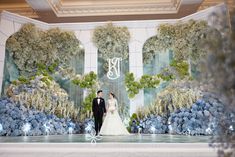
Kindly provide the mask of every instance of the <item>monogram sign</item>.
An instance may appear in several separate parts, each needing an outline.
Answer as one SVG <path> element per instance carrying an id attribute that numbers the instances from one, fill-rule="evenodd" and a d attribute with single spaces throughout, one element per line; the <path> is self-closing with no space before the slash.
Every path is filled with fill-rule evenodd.
<path id="1" fill-rule="evenodd" d="M 120 63 L 122 59 L 120 58 L 115 57 L 111 59 L 108 59 L 108 68 L 107 77 L 112 80 L 116 79 L 120 77 Z"/>

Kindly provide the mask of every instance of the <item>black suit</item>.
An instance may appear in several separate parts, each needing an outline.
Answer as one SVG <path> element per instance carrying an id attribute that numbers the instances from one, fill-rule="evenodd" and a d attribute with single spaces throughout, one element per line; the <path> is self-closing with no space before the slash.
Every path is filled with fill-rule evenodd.
<path id="1" fill-rule="evenodd" d="M 101 128 L 103 119 L 103 114 L 107 112 L 106 111 L 105 102 L 103 98 L 94 98 L 92 104 L 92 109 L 95 121 L 95 126 L 96 134 L 98 134 Z M 98 103 L 98 99 L 100 99 L 99 105 Z"/>

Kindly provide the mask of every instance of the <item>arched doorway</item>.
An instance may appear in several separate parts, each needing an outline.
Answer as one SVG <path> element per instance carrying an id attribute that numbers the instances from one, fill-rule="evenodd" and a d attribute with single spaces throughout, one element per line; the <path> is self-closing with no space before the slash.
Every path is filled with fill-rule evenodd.
<path id="1" fill-rule="evenodd" d="M 129 56 L 125 59 L 123 59 L 119 57 L 115 58 L 105 59 L 99 56 L 100 52 L 98 49 L 98 79 L 101 87 L 100 87 L 103 91 L 105 100 L 108 100 L 109 92 L 113 92 L 117 98 L 118 102 L 119 113 L 122 119 L 124 119 L 129 116 L 129 102 L 128 95 L 125 88 L 125 74 L 130 71 L 129 70 Z M 119 72 L 119 76 L 115 76 L 116 74 L 114 73 Z"/>
<path id="2" fill-rule="evenodd" d="M 145 42 L 142 50 L 143 54 L 143 74 L 152 75 L 156 75 L 160 73 L 161 71 L 162 70 L 168 66 L 169 66 L 170 62 L 171 61 L 173 57 L 173 53 L 169 50 L 159 52 L 158 50 L 154 48 L 154 42 L 157 42 L 157 36 L 152 36 Z M 147 105 L 154 103 L 156 96 L 162 89 L 166 86 L 167 82 L 166 83 L 162 83 L 159 87 L 155 88 L 148 89 L 144 89 L 144 104 Z"/>

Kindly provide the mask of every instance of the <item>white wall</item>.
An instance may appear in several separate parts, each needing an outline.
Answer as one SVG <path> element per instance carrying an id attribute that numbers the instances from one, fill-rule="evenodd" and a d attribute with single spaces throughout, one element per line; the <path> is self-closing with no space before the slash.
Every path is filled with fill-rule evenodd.
<path id="1" fill-rule="evenodd" d="M 3 72 L 4 67 L 5 49 L 5 44 L 8 37 L 18 31 L 22 24 L 27 23 L 34 23 L 38 27 L 44 29 L 48 29 L 54 27 L 58 27 L 64 29 L 71 30 L 75 31 L 76 36 L 82 43 L 85 49 L 85 67 L 84 72 L 87 73 L 91 71 L 97 72 L 97 61 L 98 63 L 97 54 L 97 49 L 92 42 L 92 33 L 95 27 L 106 24 L 106 22 L 100 22 L 78 23 L 70 23 L 50 24 L 42 22 L 25 17 L 10 13 L 5 11 L 1 13 L 0 22 L 0 87 L 2 86 Z M 180 20 L 185 21 L 192 19 L 198 20 L 199 19 L 207 20 L 209 15 L 217 9 L 225 6 L 222 4 L 217 6 L 209 8 L 178 20 L 156 20 L 134 21 L 123 21 L 113 22 L 114 25 L 122 26 L 126 26 L 129 30 L 131 35 L 131 39 L 129 45 L 129 67 L 130 72 L 133 72 L 136 77 L 139 78 L 141 77 L 143 73 L 142 52 L 142 48 L 145 41 L 152 36 L 156 35 L 156 29 L 159 24 L 164 23 L 174 23 Z M 130 100 L 130 114 L 134 113 L 137 107 L 144 104 L 143 89 L 135 98 Z M 0 90 L 1 93 L 1 87 Z"/>

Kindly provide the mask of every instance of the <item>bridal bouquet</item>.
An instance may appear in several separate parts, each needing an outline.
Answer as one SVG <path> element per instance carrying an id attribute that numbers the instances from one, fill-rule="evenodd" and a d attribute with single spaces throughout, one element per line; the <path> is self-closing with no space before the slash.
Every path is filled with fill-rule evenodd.
<path id="1" fill-rule="evenodd" d="M 115 107 L 111 106 L 110 108 L 109 106 L 109 111 L 113 114 L 115 110 Z"/>

